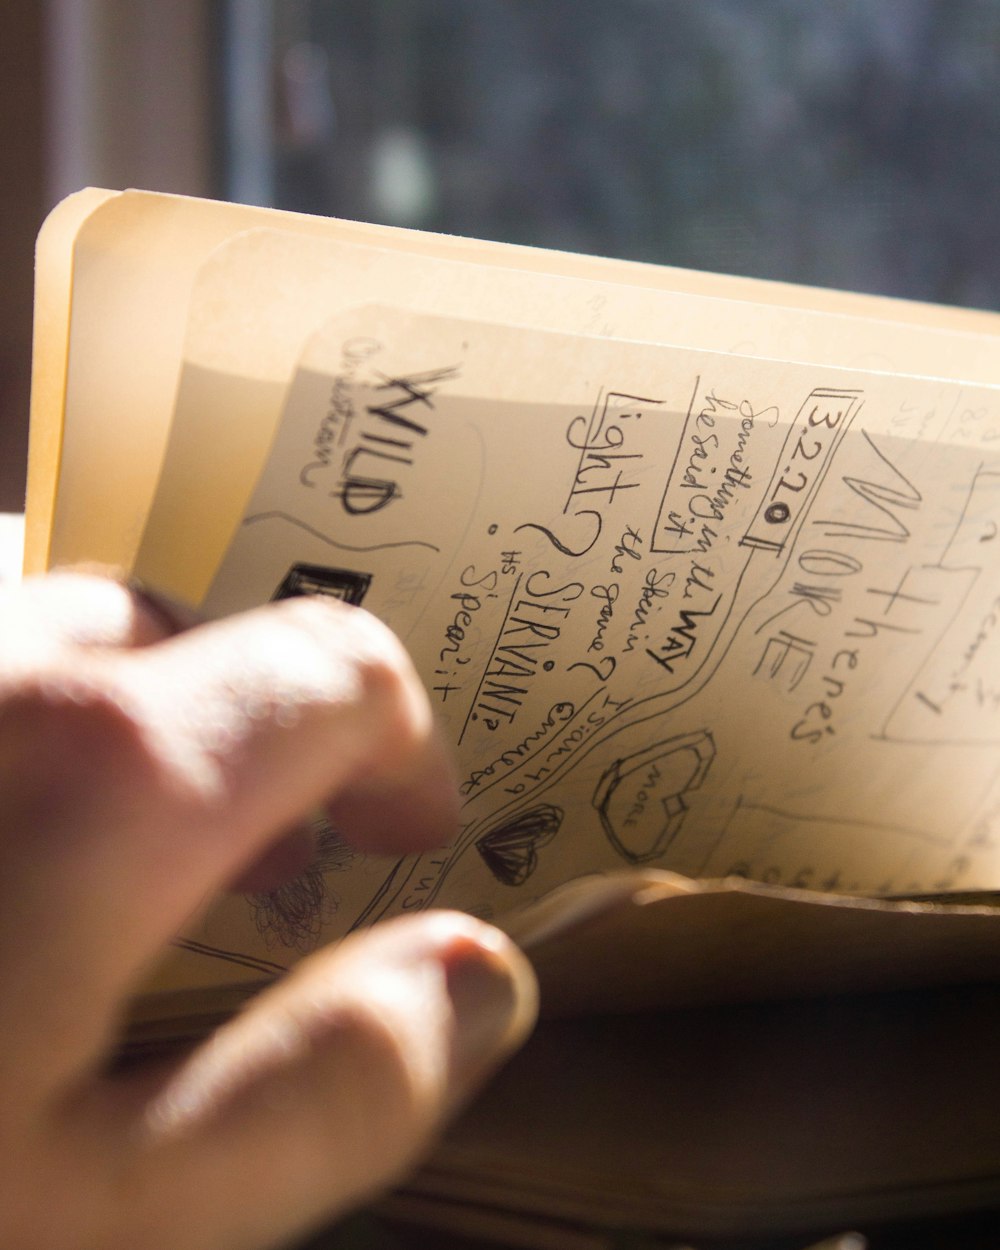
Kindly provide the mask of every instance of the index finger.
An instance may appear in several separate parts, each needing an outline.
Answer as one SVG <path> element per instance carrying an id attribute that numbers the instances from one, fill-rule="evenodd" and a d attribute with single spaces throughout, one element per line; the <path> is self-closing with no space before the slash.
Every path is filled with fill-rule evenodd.
<path id="1" fill-rule="evenodd" d="M 229 881 L 275 837 L 327 801 L 340 799 L 352 818 L 342 833 L 368 849 L 420 850 L 449 840 L 457 823 L 458 801 L 451 766 L 437 736 L 425 693 L 398 639 L 361 609 L 300 598 L 204 626 L 138 651 L 82 652 L 17 685 L 0 703 L 0 801 L 8 816 L 0 897 L 0 960 L 24 993 L 9 1000 L 46 1014 L 52 1011 L 51 984 L 77 970 L 58 1010 L 92 1017 L 101 1002 L 108 1011 L 122 990 L 211 893 Z M 60 918 L 28 952 L 21 938 L 51 915 Z"/>
<path id="2" fill-rule="evenodd" d="M 37 659 L 42 648 L 70 647 L 123 648 L 148 645 L 194 626 L 201 619 L 192 608 L 150 589 L 138 580 L 117 578 L 108 569 L 74 567 L 0 586 L 0 646 L 5 667 L 18 655 Z"/>

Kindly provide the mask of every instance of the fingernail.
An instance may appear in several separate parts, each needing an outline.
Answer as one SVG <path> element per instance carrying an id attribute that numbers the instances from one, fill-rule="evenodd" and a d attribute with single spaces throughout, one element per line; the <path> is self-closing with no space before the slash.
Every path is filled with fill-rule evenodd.
<path id="1" fill-rule="evenodd" d="M 482 932 L 455 946 L 443 957 L 448 992 L 454 1016 L 454 1030 L 452 1042 L 452 1075 L 456 1086 L 461 1092 L 485 1075 L 518 1047 L 530 1033 L 537 1015 L 538 993 L 534 974 L 527 960 L 515 946 L 499 931 L 482 926 Z"/>

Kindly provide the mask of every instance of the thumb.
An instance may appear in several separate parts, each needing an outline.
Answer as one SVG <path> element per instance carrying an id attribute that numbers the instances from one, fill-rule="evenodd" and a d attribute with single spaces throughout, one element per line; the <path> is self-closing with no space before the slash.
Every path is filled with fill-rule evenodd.
<path id="1" fill-rule="evenodd" d="M 355 1204 L 399 1178 L 462 1098 L 527 1035 L 536 1014 L 536 987 L 527 961 L 501 933 L 465 915 L 432 912 L 380 925 L 310 959 L 202 1047 L 166 1083 L 144 1110 L 145 1141 L 136 1164 L 142 1175 L 126 1191 L 142 1198 L 123 1244 L 160 1245 L 156 1231 L 170 1227 L 173 1246 L 269 1246 Z"/>

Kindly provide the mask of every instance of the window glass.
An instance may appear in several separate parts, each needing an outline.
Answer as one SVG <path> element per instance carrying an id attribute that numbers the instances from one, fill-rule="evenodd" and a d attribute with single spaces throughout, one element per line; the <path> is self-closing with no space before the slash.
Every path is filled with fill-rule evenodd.
<path id="1" fill-rule="evenodd" d="M 267 90 L 271 124 L 261 197 L 285 207 L 629 258 L 983 306 L 1000 306 L 1000 0 L 426 0 L 285 0 L 259 9 L 243 40 L 256 38 L 268 72 L 248 75 Z"/>

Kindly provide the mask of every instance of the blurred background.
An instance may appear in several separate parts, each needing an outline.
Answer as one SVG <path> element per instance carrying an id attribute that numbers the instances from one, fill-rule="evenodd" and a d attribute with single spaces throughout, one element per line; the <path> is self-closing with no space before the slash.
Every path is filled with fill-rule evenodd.
<path id="1" fill-rule="evenodd" d="M 0 26 L 0 212 L 0 510 L 21 507 L 29 382 L 32 245 L 43 214 L 59 197 L 88 183 L 185 192 L 623 257 L 994 308 L 1000 303 L 1000 0 L 168 0 L 7 0 Z"/>

